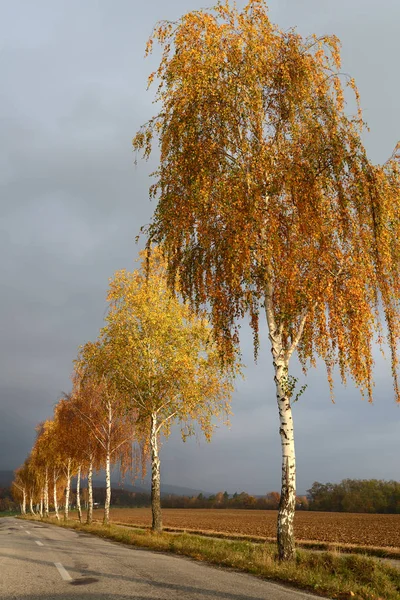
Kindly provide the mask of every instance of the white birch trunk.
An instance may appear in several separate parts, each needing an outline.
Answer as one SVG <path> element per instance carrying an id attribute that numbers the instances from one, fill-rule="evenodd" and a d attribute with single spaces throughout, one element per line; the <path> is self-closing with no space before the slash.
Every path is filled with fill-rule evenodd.
<path id="1" fill-rule="evenodd" d="M 106 495 L 105 502 L 104 515 L 103 524 L 109 524 L 109 515 L 111 495 L 111 490 L 110 467 L 110 444 L 108 443 L 106 458 Z"/>
<path id="2" fill-rule="evenodd" d="M 280 423 L 279 431 L 281 439 L 282 465 L 281 495 L 278 514 L 277 531 L 278 554 L 280 561 L 293 560 L 295 556 L 294 522 L 296 495 L 296 470 L 293 421 L 290 400 L 290 393 L 288 387 L 288 373 L 289 359 L 282 342 L 282 330 L 277 327 L 273 310 L 272 299 L 272 290 L 269 288 L 266 300 L 266 311 L 275 376 L 276 393 Z"/>
<path id="3" fill-rule="evenodd" d="M 70 499 L 71 477 L 71 460 L 69 457 L 67 465 L 67 479 L 65 495 L 64 519 L 64 521 L 67 521 L 69 516 L 69 505 Z"/>
<path id="4" fill-rule="evenodd" d="M 77 475 L 77 482 L 76 501 L 77 505 L 78 515 L 79 522 L 82 522 L 82 511 L 81 507 L 80 490 L 81 469 L 81 465 L 79 465 Z"/>
<path id="5" fill-rule="evenodd" d="M 46 465 L 45 473 L 45 477 L 44 496 L 44 514 L 47 519 L 49 516 L 49 489 L 48 472 L 48 468 Z"/>
<path id="6" fill-rule="evenodd" d="M 57 491 L 57 484 L 56 471 L 54 468 L 54 474 L 53 472 L 54 478 L 53 483 L 54 481 L 53 490 L 53 497 L 54 505 L 55 515 L 58 521 L 60 519 L 58 510 Z"/>
<path id="7" fill-rule="evenodd" d="M 151 455 L 151 495 L 152 517 L 152 530 L 158 532 L 162 532 L 162 518 L 161 507 L 160 484 L 160 463 L 158 447 L 157 424 L 157 414 L 153 413 L 151 417 L 151 433 L 150 437 Z"/>
<path id="8" fill-rule="evenodd" d="M 21 511 L 23 515 L 26 515 L 26 493 L 25 489 L 22 490 L 23 494 L 23 499 L 22 504 Z"/>
<path id="9" fill-rule="evenodd" d="M 30 500 L 29 504 L 30 508 L 30 511 L 32 515 L 35 515 L 35 512 L 33 506 L 33 497 L 31 492 L 30 495 Z"/>
<path id="10" fill-rule="evenodd" d="M 111 484 L 110 473 L 111 453 L 110 449 L 112 428 L 112 407 L 110 402 L 108 402 L 108 429 L 107 433 L 106 454 L 106 493 L 104 513 L 103 524 L 106 525 L 109 523 L 109 516 L 111 496 Z"/>
<path id="11" fill-rule="evenodd" d="M 290 401 L 284 384 L 287 382 L 287 367 L 278 363 L 275 369 L 276 388 L 280 422 L 280 429 L 282 456 L 282 475 L 281 496 L 278 517 L 278 528 L 277 533 L 279 560 L 291 560 L 295 558 L 294 521 L 296 497 L 296 469 L 293 422 L 292 411 Z"/>
<path id="12" fill-rule="evenodd" d="M 93 489 L 92 484 L 93 470 L 93 466 L 92 459 L 89 464 L 88 475 L 88 502 L 87 517 L 87 521 L 86 519 L 87 524 L 91 524 L 93 519 Z"/>
<path id="13" fill-rule="evenodd" d="M 43 518 L 43 504 L 44 506 L 43 500 L 44 490 L 42 490 L 40 499 L 39 512 L 41 518 Z"/>

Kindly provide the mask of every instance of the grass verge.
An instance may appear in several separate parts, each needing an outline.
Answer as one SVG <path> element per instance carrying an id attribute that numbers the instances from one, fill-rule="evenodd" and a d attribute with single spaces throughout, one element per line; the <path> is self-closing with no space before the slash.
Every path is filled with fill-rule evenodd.
<path id="1" fill-rule="evenodd" d="M 322 542 L 314 540 L 302 540 L 296 539 L 296 547 L 308 550 L 313 550 L 357 554 L 400 560 L 400 548 L 370 546 L 364 546 L 352 544 L 345 544 L 337 542 Z M 164 527 L 164 532 L 182 533 L 182 532 L 209 537 L 224 539 L 246 541 L 257 543 L 267 543 L 276 544 L 276 538 L 267 538 L 260 536 L 255 536 L 240 534 L 235 534 L 216 531 L 182 528 Z M 116 521 L 113 524 L 127 527 L 150 530 L 150 527 Z"/>
<path id="2" fill-rule="evenodd" d="M 20 514 L 19 511 L 3 511 L 1 512 L 0 513 L 0 518 L 5 517 L 16 516 Z"/>
<path id="3" fill-rule="evenodd" d="M 59 522 L 47 518 L 46 522 L 96 535 L 100 537 L 156 551 L 168 552 L 189 557 L 197 560 L 246 572 L 269 579 L 340 600 L 400 600 L 400 570 L 365 556 L 341 554 L 337 552 L 315 552 L 297 549 L 296 561 L 281 564 L 277 559 L 276 546 L 268 543 L 261 544 L 240 540 L 229 540 L 212 538 L 185 533 L 170 533 L 154 534 L 145 529 L 136 529 L 113 525 L 105 526 L 95 523 L 89 526 L 80 524 L 75 521 Z"/>

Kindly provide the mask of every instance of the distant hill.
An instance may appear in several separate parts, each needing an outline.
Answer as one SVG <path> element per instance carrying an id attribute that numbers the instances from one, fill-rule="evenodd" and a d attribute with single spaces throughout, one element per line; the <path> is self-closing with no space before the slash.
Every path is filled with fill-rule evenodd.
<path id="1" fill-rule="evenodd" d="M 161 494 L 164 495 L 170 495 L 168 494 L 183 496 L 197 496 L 201 493 L 208 496 L 201 490 L 166 484 L 161 486 Z M 150 483 L 146 482 L 141 482 L 133 485 L 126 482 L 121 483 L 117 480 L 112 480 L 112 487 L 116 489 L 123 489 L 130 492 L 145 493 L 150 493 Z M 14 471 L 8 470 L 0 470 L 0 487 L 10 487 L 14 477 Z M 93 486 L 104 488 L 105 486 L 105 479 L 93 479 Z"/>
<path id="2" fill-rule="evenodd" d="M 201 493 L 206 496 L 210 495 L 201 490 L 166 484 L 161 484 L 161 495 L 166 496 L 164 495 L 193 496 L 197 496 Z M 126 482 L 121 483 L 115 480 L 111 482 L 114 489 L 122 489 L 126 491 L 133 492 L 150 494 L 151 488 L 149 482 L 141 482 L 133 485 Z M 93 482 L 93 486 L 104 488 L 105 486 L 105 480 L 96 478 Z"/>

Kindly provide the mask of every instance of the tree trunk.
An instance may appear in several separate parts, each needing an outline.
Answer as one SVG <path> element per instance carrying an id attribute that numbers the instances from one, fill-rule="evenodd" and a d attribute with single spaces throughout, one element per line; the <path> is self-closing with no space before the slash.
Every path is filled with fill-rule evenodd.
<path id="1" fill-rule="evenodd" d="M 40 499 L 39 512 L 41 518 L 43 518 L 43 505 L 44 505 L 43 501 L 43 497 L 44 491 L 42 490 Z"/>
<path id="2" fill-rule="evenodd" d="M 30 495 L 30 500 L 29 504 L 30 508 L 30 511 L 32 515 L 35 515 L 35 512 L 33 506 L 33 497 L 31 492 Z"/>
<path id="3" fill-rule="evenodd" d="M 110 445 L 108 442 L 107 446 L 106 463 L 106 495 L 105 502 L 104 515 L 103 524 L 105 525 L 109 524 L 109 514 L 111 495 L 111 491 L 110 468 Z"/>
<path id="4" fill-rule="evenodd" d="M 93 466 L 92 459 L 89 464 L 88 475 L 88 501 L 87 518 L 86 522 L 87 524 L 91 524 L 93 519 L 93 489 L 92 484 L 93 470 Z"/>
<path id="5" fill-rule="evenodd" d="M 22 489 L 23 493 L 22 509 L 21 511 L 23 515 L 26 515 L 26 492 L 24 488 L 23 490 Z"/>
<path id="6" fill-rule="evenodd" d="M 158 450 L 157 427 L 157 414 L 153 412 L 151 419 L 151 434 L 150 438 L 151 454 L 151 495 L 152 517 L 152 530 L 156 532 L 162 532 L 162 526 L 161 500 L 160 493 L 160 462 Z"/>
<path id="7" fill-rule="evenodd" d="M 265 306 L 275 377 L 276 393 L 280 422 L 279 432 L 281 439 L 282 461 L 282 473 L 281 494 L 279 506 L 277 528 L 278 557 L 282 561 L 294 560 L 295 556 L 294 522 L 296 493 L 296 471 L 293 423 L 291 405 L 291 391 L 288 379 L 288 369 L 290 357 L 300 340 L 306 317 L 305 315 L 296 336 L 292 341 L 289 347 L 285 348 L 283 344 L 283 325 L 277 323 L 274 312 L 272 274 L 271 278 L 266 287 Z"/>
<path id="8" fill-rule="evenodd" d="M 53 495 L 54 505 L 55 515 L 58 521 L 60 519 L 58 510 L 57 491 L 57 485 L 56 470 L 54 470 L 54 476 Z"/>
<path id="9" fill-rule="evenodd" d="M 49 516 L 49 491 L 48 472 L 48 468 L 46 465 L 45 473 L 45 477 L 44 496 L 44 514 L 47 519 Z"/>
<path id="10" fill-rule="evenodd" d="M 69 516 L 69 505 L 70 499 L 71 477 L 71 460 L 69 457 L 67 465 L 67 479 L 65 495 L 64 519 L 64 521 L 67 521 Z"/>
<path id="11" fill-rule="evenodd" d="M 278 553 L 280 561 L 293 560 L 295 557 L 295 544 L 293 523 L 294 523 L 296 495 L 296 470 L 293 421 L 290 400 L 290 392 L 288 388 L 288 363 L 279 354 L 274 359 L 276 391 L 280 422 L 280 427 L 279 431 L 281 439 L 282 459 L 282 471 L 281 494 L 278 516 L 277 533 Z"/>
<path id="12" fill-rule="evenodd" d="M 79 522 L 82 522 L 82 512 L 81 508 L 80 489 L 81 468 L 81 465 L 79 465 L 77 475 L 77 482 L 76 501 L 77 505 L 78 515 Z"/>

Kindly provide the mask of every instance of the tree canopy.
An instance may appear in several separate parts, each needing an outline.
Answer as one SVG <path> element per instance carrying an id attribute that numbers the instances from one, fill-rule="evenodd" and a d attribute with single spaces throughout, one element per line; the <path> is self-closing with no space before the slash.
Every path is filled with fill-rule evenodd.
<path id="1" fill-rule="evenodd" d="M 212 319 L 226 358 L 238 340 L 237 319 L 250 311 L 257 350 L 259 313 L 268 295 L 272 296 L 276 327 L 281 331 L 287 356 L 296 348 L 304 368 L 318 356 L 327 364 L 330 382 L 333 365 L 338 364 L 343 381 L 350 374 L 362 392 L 372 399 L 372 342 L 376 333 L 381 340 L 380 307 L 384 312 L 391 352 L 396 396 L 399 400 L 396 349 L 399 332 L 400 187 L 398 156 L 395 152 L 385 165 L 372 165 L 360 138 L 364 125 L 359 108 L 357 115 L 349 118 L 345 110 L 343 82 L 358 96 L 355 81 L 340 74 L 340 42 L 335 36 L 302 38 L 294 29 L 283 31 L 270 22 L 263 0 L 251 0 L 242 12 L 222 1 L 211 11 L 192 11 L 174 23 L 160 22 L 146 48 L 150 53 L 154 39 L 163 46 L 162 61 L 149 82 L 156 76 L 159 82 L 156 99 L 161 103 L 161 111 L 141 129 L 132 144 L 149 156 L 154 136 L 159 140 L 161 157 L 151 194 L 159 199 L 148 233 L 150 242 L 161 243 L 168 260 L 170 279 L 196 307 L 210 303 Z"/>

